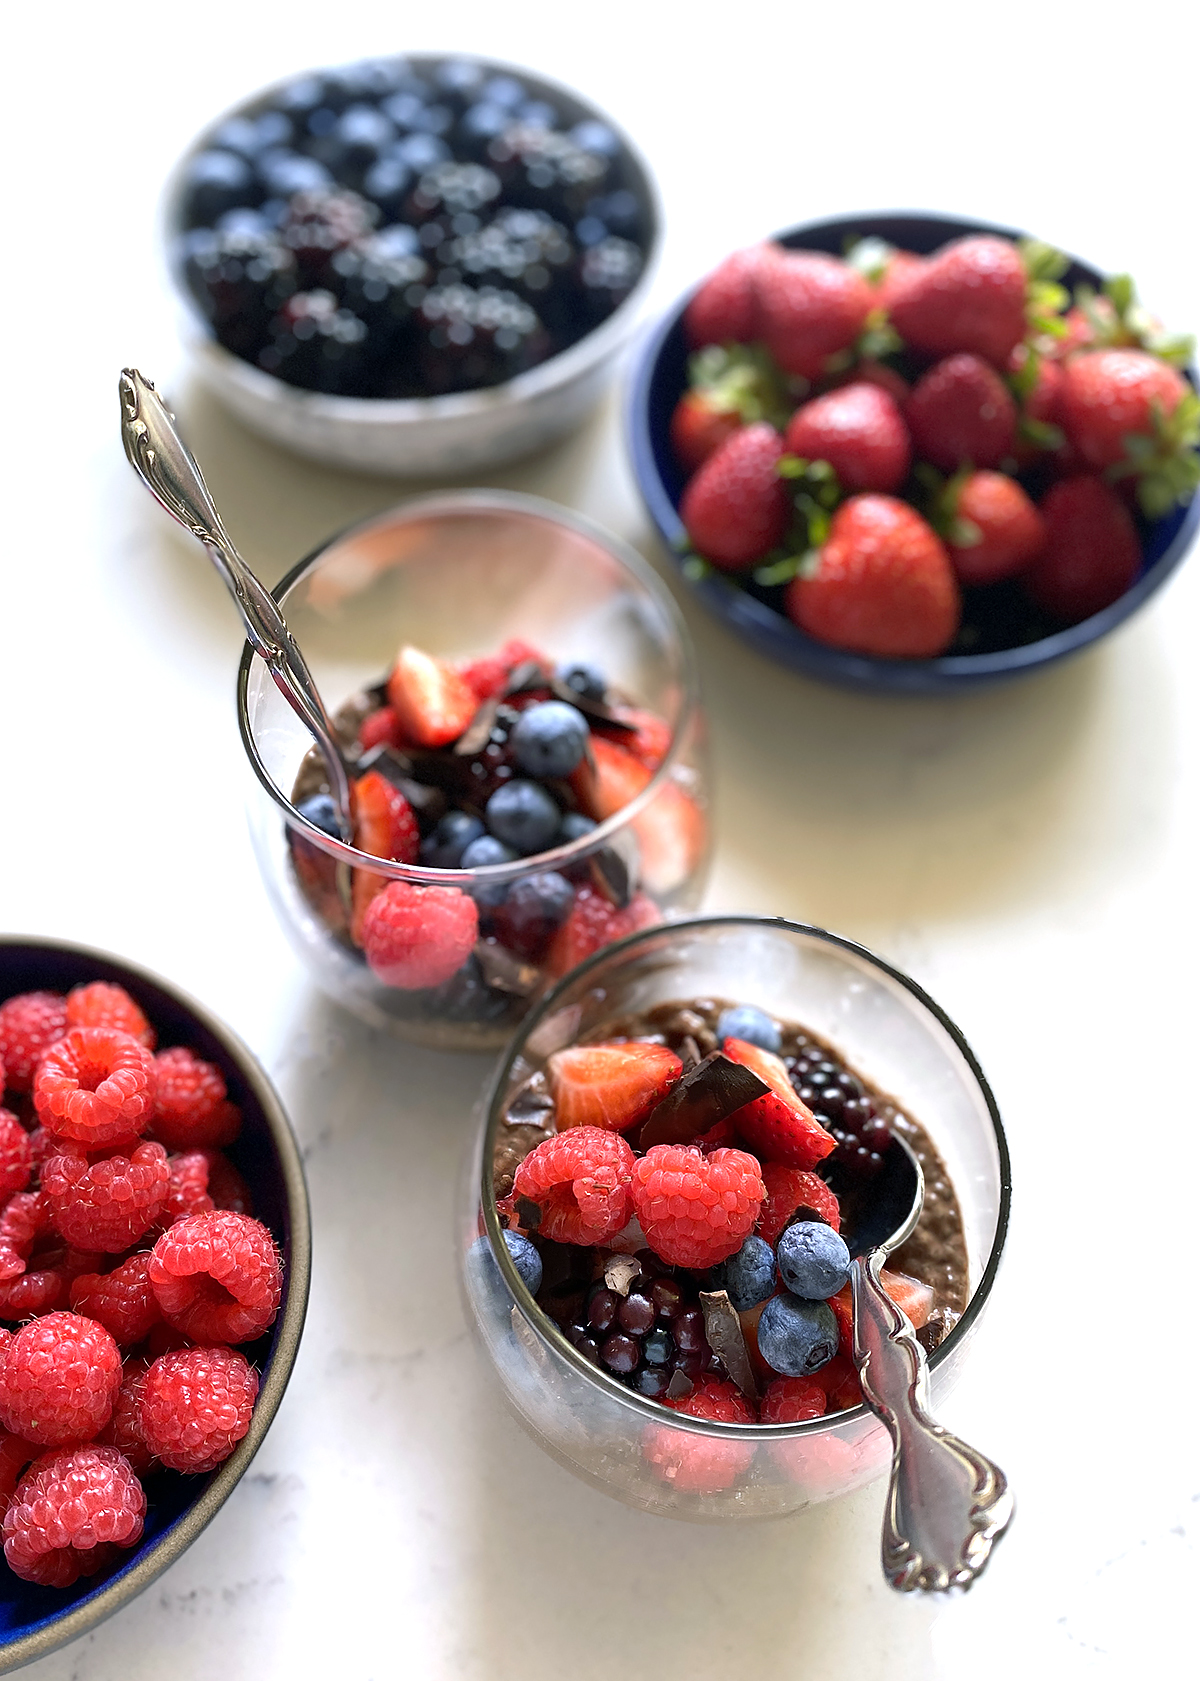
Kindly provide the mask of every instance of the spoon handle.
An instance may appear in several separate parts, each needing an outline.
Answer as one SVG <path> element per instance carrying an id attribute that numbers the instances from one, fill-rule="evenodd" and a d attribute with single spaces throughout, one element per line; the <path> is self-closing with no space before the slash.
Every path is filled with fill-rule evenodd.
<path id="1" fill-rule="evenodd" d="M 993 1545 L 1004 1534 L 1013 1514 L 1013 1501 L 1003 1472 L 987 1457 L 936 1423 L 928 1413 L 928 1371 L 925 1353 L 908 1320 L 887 1295 L 878 1278 L 886 1253 L 878 1248 L 852 1262 L 854 1346 L 865 1402 L 887 1426 L 894 1447 L 882 1534 L 882 1567 L 889 1584 L 899 1591 L 942 1592 L 969 1588 L 987 1564 Z"/>
<path id="2" fill-rule="evenodd" d="M 123 447 L 130 464 L 162 508 L 204 545 L 238 605 L 251 644 L 267 666 L 274 681 L 312 733 L 323 756 L 344 837 L 349 838 L 350 788 L 344 757 L 315 682 L 273 596 L 244 561 L 226 531 L 199 468 L 154 387 L 135 369 L 124 369 L 120 378 Z"/>

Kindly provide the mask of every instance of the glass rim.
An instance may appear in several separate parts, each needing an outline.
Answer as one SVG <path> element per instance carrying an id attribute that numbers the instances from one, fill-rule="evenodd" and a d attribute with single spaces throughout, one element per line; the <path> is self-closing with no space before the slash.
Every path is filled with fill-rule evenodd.
<path id="1" fill-rule="evenodd" d="M 670 1410 L 630 1389 L 584 1357 L 536 1301 L 523 1282 L 501 1234 L 488 1148 L 499 1120 L 499 1106 L 513 1065 L 532 1032 L 555 1010 L 566 991 L 607 960 L 626 953 L 656 937 L 706 927 L 767 927 L 809 937 L 856 957 L 885 974 L 920 1003 L 946 1033 L 963 1058 L 983 1098 L 992 1127 L 998 1158 L 1000 1189 L 995 1232 L 980 1279 L 957 1322 L 927 1360 L 931 1371 L 938 1368 L 978 1319 L 991 1294 L 1007 1236 L 1011 1201 L 1011 1163 L 1006 1137 L 995 1096 L 964 1034 L 947 1014 L 916 981 L 862 944 L 817 926 L 786 918 L 744 913 L 708 913 L 674 920 L 635 932 L 595 952 L 567 974 L 528 1011 L 497 1064 L 487 1089 L 480 1191 L 484 1230 L 494 1259 L 523 1318 L 533 1332 L 580 1375 L 648 1423 L 706 1436 L 767 1442 L 817 1436 L 832 1426 L 876 1417 L 865 1404 L 792 1424 L 735 1423 L 697 1419 Z"/>
<path id="2" fill-rule="evenodd" d="M 255 659 L 260 659 L 249 640 L 244 642 L 236 679 L 237 720 L 242 744 L 257 779 L 283 812 L 287 823 L 311 843 L 336 860 L 392 879 L 437 886 L 504 885 L 525 876 L 573 864 L 621 831 L 659 795 L 679 757 L 680 746 L 700 707 L 697 661 L 686 624 L 672 594 L 647 561 L 633 547 L 586 516 L 544 498 L 509 490 L 482 488 L 418 494 L 339 530 L 300 559 L 270 590 L 281 608 L 288 593 L 339 543 L 402 516 L 403 523 L 426 516 L 484 513 L 521 514 L 566 528 L 596 544 L 638 582 L 663 613 L 677 649 L 681 698 L 666 754 L 643 789 L 630 801 L 578 840 L 507 863 L 469 869 L 437 868 L 375 857 L 327 834 L 302 814 L 274 781 L 260 754 L 248 707 L 248 684 Z"/>

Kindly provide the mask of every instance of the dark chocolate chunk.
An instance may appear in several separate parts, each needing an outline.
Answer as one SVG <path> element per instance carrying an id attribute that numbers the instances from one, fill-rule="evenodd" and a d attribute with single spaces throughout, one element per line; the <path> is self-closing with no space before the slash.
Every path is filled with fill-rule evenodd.
<path id="1" fill-rule="evenodd" d="M 489 742 L 501 702 L 500 696 L 494 696 L 481 704 L 467 728 L 454 745 L 453 751 L 456 756 L 467 757 L 480 753 Z"/>
<path id="2" fill-rule="evenodd" d="M 674 1400 L 685 1398 L 693 1392 L 695 1386 L 683 1370 L 677 1369 L 673 1373 L 666 1392 L 668 1398 Z"/>
<path id="3" fill-rule="evenodd" d="M 618 909 L 623 909 L 630 903 L 634 889 L 634 881 L 628 865 L 622 854 L 612 847 L 602 847 L 588 859 L 593 881 L 599 891 Z"/>
<path id="4" fill-rule="evenodd" d="M 547 686 L 555 697 L 573 706 L 586 717 L 602 723 L 609 727 L 630 733 L 636 733 L 637 726 L 620 717 L 606 702 L 590 699 L 555 675 L 547 679 L 543 677 L 538 686 Z"/>
<path id="5" fill-rule="evenodd" d="M 548 1090 L 544 1074 L 539 1071 L 531 1075 L 515 1092 L 508 1102 L 504 1114 L 504 1125 L 544 1125 L 554 1108 L 553 1100 Z"/>
<path id="6" fill-rule="evenodd" d="M 607 1261 L 604 1270 L 604 1280 L 607 1287 L 622 1298 L 628 1296 L 631 1284 L 642 1274 L 641 1264 L 632 1256 L 624 1254 L 612 1254 Z"/>
<path id="7" fill-rule="evenodd" d="M 699 1298 L 705 1320 L 705 1333 L 710 1347 L 721 1361 L 732 1380 L 747 1397 L 756 1400 L 758 1392 L 739 1317 L 724 1289 L 711 1292 L 701 1291 Z"/>
<path id="8" fill-rule="evenodd" d="M 505 948 L 490 939 L 477 942 L 474 950 L 487 985 L 518 997 L 529 997 L 540 983 L 540 972 L 537 966 L 522 962 Z"/>
<path id="9" fill-rule="evenodd" d="M 533 660 L 526 660 L 514 668 L 510 673 L 505 686 L 504 695 L 509 696 L 531 690 L 550 686 L 546 673 L 539 663 Z"/>
<path id="10" fill-rule="evenodd" d="M 528 1232 L 537 1230 L 541 1222 L 542 1212 L 540 1205 L 527 1198 L 521 1197 L 515 1202 L 515 1207 L 521 1227 Z"/>
<path id="11" fill-rule="evenodd" d="M 650 1114 L 641 1131 L 639 1146 L 643 1151 L 657 1144 L 685 1143 L 708 1131 L 721 1120 L 770 1090 L 769 1086 L 750 1070 L 719 1051 L 714 1051 L 687 1072 Z"/>
<path id="12" fill-rule="evenodd" d="M 694 1038 L 689 1035 L 685 1035 L 680 1045 L 677 1053 L 683 1062 L 685 1071 L 689 1071 L 701 1062 L 701 1055 L 700 1050 Z"/>

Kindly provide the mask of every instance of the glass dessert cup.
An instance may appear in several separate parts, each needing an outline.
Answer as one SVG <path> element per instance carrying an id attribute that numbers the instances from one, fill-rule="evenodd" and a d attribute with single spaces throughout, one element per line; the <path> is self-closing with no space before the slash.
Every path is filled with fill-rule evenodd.
<path id="1" fill-rule="evenodd" d="M 238 713 L 242 739 L 256 777 L 249 813 L 252 841 L 269 894 L 292 945 L 325 993 L 372 1025 L 435 1048 L 489 1050 L 502 1046 L 534 997 L 555 979 L 544 957 L 515 966 L 489 946 L 486 973 L 475 959 L 440 987 L 408 992 L 380 981 L 338 922 L 351 869 L 366 868 L 384 880 L 463 890 L 476 898 L 485 939 L 490 911 L 517 883 L 550 870 L 577 884 L 615 881 L 613 934 L 696 907 L 707 870 L 704 739 L 691 644 L 673 601 L 647 565 L 627 545 L 565 509 L 529 496 L 501 491 L 465 491 L 413 499 L 335 538 L 296 566 L 274 590 L 331 713 L 385 677 L 402 642 L 449 661 L 494 652 L 510 637 L 534 644 L 556 663 L 585 662 L 599 667 L 622 698 L 665 719 L 671 740 L 661 765 L 634 799 L 577 841 L 510 863 L 466 870 L 410 865 L 370 856 L 331 837 L 297 810 L 290 797 L 312 741 L 247 643 L 238 671 Z M 675 845 L 680 811 L 688 816 L 687 844 Z M 297 857 L 308 871 L 306 886 L 297 877 Z"/>
<path id="2" fill-rule="evenodd" d="M 1011 1185 L 1007 1145 L 993 1096 L 961 1032 L 914 982 L 855 943 L 806 925 L 751 915 L 690 918 L 634 934 L 585 960 L 532 1010 L 498 1066 L 481 1104 L 463 1192 L 460 1234 L 468 1312 L 517 1417 L 553 1458 L 591 1484 L 634 1507 L 698 1522 L 779 1516 L 854 1490 L 882 1475 L 891 1460 L 885 1428 L 863 1405 L 798 1424 L 724 1424 L 671 1412 L 626 1387 L 579 1352 L 527 1292 L 503 1238 L 492 1192 L 493 1159 L 512 1094 L 554 1051 L 594 1032 L 610 1019 L 673 1001 L 710 997 L 757 1005 L 776 1019 L 800 1024 L 837 1048 L 848 1065 L 922 1124 L 941 1154 L 959 1202 L 969 1266 L 969 1295 L 964 1313 L 929 1359 L 934 1414 L 952 1391 L 994 1282 L 1007 1229 Z"/>

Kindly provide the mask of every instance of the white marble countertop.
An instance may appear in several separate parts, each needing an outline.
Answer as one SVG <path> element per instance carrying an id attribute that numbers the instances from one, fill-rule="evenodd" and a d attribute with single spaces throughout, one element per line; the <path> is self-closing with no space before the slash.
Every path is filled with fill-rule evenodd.
<path id="1" fill-rule="evenodd" d="M 714 729 L 718 859 L 708 904 L 791 914 L 854 935 L 912 972 L 962 1025 L 992 1079 L 1010 1132 L 1016 1185 L 1011 1243 L 994 1302 L 946 1421 L 999 1457 L 1017 1490 L 1018 1518 L 982 1585 L 949 1607 L 898 1600 L 876 1566 L 881 1489 L 757 1529 L 699 1530 L 628 1511 L 569 1478 L 510 1423 L 464 1331 L 454 1281 L 450 1214 L 458 1157 L 484 1066 L 383 1042 L 324 1002 L 298 970 L 259 887 L 242 816 L 245 777 L 233 719 L 236 619 L 199 552 L 162 521 L 123 463 L 117 433 L 116 372 L 133 361 L 168 390 L 244 552 L 271 579 L 338 525 L 395 501 L 403 487 L 303 465 L 240 430 L 189 383 L 154 258 L 153 209 L 168 164 L 208 116 L 269 79 L 329 58 L 448 44 L 523 61 L 589 91 L 629 126 L 657 167 L 668 212 L 660 306 L 730 247 L 803 216 L 890 205 L 934 206 L 1028 226 L 1112 270 L 1129 268 L 1171 324 L 1195 329 L 1200 236 L 1178 195 L 1194 145 L 1181 87 L 1197 41 L 1181 10 L 1150 0 L 1127 30 L 1117 9 L 1013 4 L 995 24 L 963 6 L 753 7 L 731 12 L 621 1 L 570 10 L 538 0 L 407 13 L 382 3 L 122 9 L 71 3 L 24 16 L 25 57 L 9 57 L 5 103 L 19 165 L 5 187 L 5 631 L 0 673 L 8 731 L 0 925 L 101 944 L 164 971 L 224 1013 L 276 1075 L 306 1151 L 316 1232 L 312 1309 L 291 1389 L 254 1468 L 200 1542 L 141 1599 L 90 1637 L 31 1668 L 38 1681 L 332 1675 L 476 1681 L 852 1674 L 862 1681 L 1008 1676 L 1020 1664 L 1068 1678 L 1164 1671 L 1192 1626 L 1200 1489 L 1196 1432 L 1166 1427 L 1186 1375 L 1170 1345 L 1195 1263 L 1194 995 L 1186 983 L 1196 936 L 1200 567 L 1188 565 L 1137 620 L 1095 652 L 1045 676 L 963 701 L 903 703 L 827 691 L 763 663 L 687 601 Z M 552 453 L 496 478 L 582 507 L 659 561 L 625 463 L 616 402 Z M 1106 116 L 1106 88 L 1120 80 L 1120 120 Z"/>

